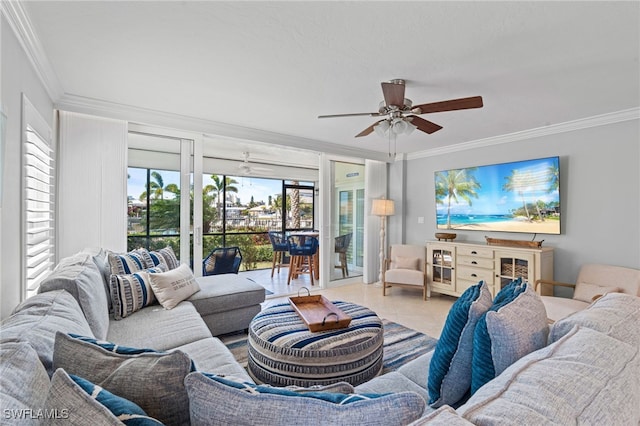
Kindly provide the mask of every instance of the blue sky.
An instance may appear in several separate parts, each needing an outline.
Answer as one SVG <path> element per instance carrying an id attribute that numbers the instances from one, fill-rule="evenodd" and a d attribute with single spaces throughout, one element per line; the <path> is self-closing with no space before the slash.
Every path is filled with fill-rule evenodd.
<path id="1" fill-rule="evenodd" d="M 248 204 L 253 194 L 255 202 L 263 201 L 268 204 L 268 195 L 274 196 L 282 191 L 282 181 L 274 179 L 241 177 L 233 178 L 239 182 L 235 185 L 238 189 L 238 196 L 243 204 Z M 128 191 L 128 195 L 137 200 L 141 194 L 145 191 L 146 175 L 146 169 L 129 168 Z M 162 171 L 163 180 L 165 186 L 172 183 L 179 185 L 179 173 L 175 171 Z M 210 175 L 205 175 L 205 179 L 203 183 L 203 187 L 213 183 L 210 178 Z M 165 198 L 169 198 L 171 194 L 165 194 Z"/>
<path id="2" fill-rule="evenodd" d="M 523 198 L 515 192 L 502 190 L 503 185 L 507 182 L 506 177 L 510 176 L 514 170 L 523 177 L 521 181 L 526 188 L 524 198 L 526 202 L 533 202 L 537 200 L 542 200 L 546 203 L 553 201 L 559 201 L 559 191 L 547 192 L 547 170 L 551 165 L 559 166 L 557 157 L 531 160 L 477 167 L 472 173 L 480 183 L 482 188 L 476 190 L 478 198 L 472 198 L 472 207 L 462 199 L 458 205 L 452 202 L 451 209 L 452 214 L 508 214 L 511 210 L 522 207 Z M 437 214 L 446 214 L 446 199 L 444 204 L 437 204 Z"/>

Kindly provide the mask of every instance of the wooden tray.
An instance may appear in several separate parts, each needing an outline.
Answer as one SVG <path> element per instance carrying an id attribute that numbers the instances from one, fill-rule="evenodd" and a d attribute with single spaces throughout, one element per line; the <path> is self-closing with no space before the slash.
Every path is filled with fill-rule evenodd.
<path id="1" fill-rule="evenodd" d="M 348 327 L 352 319 L 350 316 L 345 313 L 322 295 L 310 295 L 306 296 L 290 297 L 289 300 L 291 305 L 296 311 L 311 332 L 316 332 L 320 331 L 344 328 Z"/>
<path id="2" fill-rule="evenodd" d="M 500 239 L 485 237 L 487 245 L 497 245 L 513 247 L 532 248 L 541 248 L 542 244 L 544 240 L 538 241 L 528 241 L 514 240 Z"/>

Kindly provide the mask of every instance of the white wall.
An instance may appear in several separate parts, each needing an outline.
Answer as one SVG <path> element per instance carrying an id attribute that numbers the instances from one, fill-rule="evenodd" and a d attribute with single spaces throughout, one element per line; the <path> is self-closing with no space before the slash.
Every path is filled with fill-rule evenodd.
<path id="1" fill-rule="evenodd" d="M 126 251 L 127 207 L 127 122 L 62 111 L 60 111 L 60 127 L 58 165 L 58 234 L 57 251 L 59 259 L 73 254 L 87 247 L 99 247 L 119 252 Z"/>
<path id="2" fill-rule="evenodd" d="M 0 19 L 1 44 L 0 48 L 1 56 L 1 97 L 2 109 L 7 117 L 6 141 L 4 154 L 2 158 L 2 204 L 0 232 L 1 237 L 0 262 L 0 318 L 5 318 L 20 301 L 21 297 L 20 283 L 22 278 L 21 263 L 21 217 L 20 208 L 22 204 L 21 187 L 21 96 L 23 92 L 53 129 L 53 103 L 39 78 L 34 71 L 31 64 L 3 15 Z"/>
<path id="3" fill-rule="evenodd" d="M 434 171 L 560 155 L 562 235 L 537 235 L 536 240 L 544 239 L 543 246 L 555 247 L 554 270 L 555 280 L 574 282 L 581 264 L 591 262 L 640 268 L 640 149 L 639 120 L 616 123 L 458 152 L 410 160 L 407 165 L 406 205 L 406 243 L 421 243 L 433 239 L 436 232 L 434 184 Z M 532 234 L 494 233 L 475 231 L 455 231 L 458 235 L 456 241 L 460 240 L 484 243 L 485 235 L 497 238 L 518 239 L 532 239 Z M 425 224 L 417 224 L 420 216 L 425 216 Z"/>

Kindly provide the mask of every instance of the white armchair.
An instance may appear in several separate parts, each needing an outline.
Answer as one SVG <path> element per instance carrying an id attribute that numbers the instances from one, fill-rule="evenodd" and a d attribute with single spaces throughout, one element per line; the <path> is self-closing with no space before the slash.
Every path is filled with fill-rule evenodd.
<path id="1" fill-rule="evenodd" d="M 535 285 L 536 291 L 541 284 L 574 288 L 573 299 L 551 296 L 541 296 L 547 312 L 547 316 L 550 321 L 554 322 L 589 306 L 592 302 L 606 293 L 617 292 L 631 294 L 640 297 L 640 270 L 615 266 L 598 264 L 584 264 L 580 269 L 575 284 L 546 280 L 536 280 Z"/>
<path id="2" fill-rule="evenodd" d="M 386 295 L 386 289 L 393 286 L 398 286 L 414 288 L 421 288 L 423 292 L 423 299 L 426 300 L 430 295 L 430 290 L 427 286 L 426 273 L 426 247 L 419 245 L 391 245 L 388 258 L 385 262 L 385 270 L 383 276 L 383 295 Z"/>

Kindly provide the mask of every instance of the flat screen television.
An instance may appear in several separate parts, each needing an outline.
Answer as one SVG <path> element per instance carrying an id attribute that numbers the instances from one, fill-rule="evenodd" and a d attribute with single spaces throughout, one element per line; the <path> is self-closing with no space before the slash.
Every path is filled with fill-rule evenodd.
<path id="1" fill-rule="evenodd" d="M 560 234 L 560 185 L 559 156 L 529 160 L 440 171 L 435 172 L 435 189 L 437 230 L 470 230 L 552 234 Z"/>

